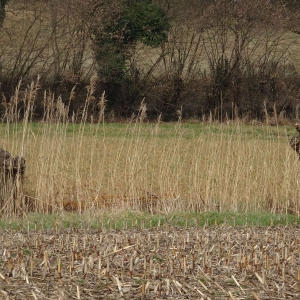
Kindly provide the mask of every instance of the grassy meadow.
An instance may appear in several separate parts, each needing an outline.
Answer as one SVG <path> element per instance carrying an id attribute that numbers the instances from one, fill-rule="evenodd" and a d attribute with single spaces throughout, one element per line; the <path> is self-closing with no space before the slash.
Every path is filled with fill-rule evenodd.
<path id="1" fill-rule="evenodd" d="M 61 118 L 58 122 L 50 122 L 58 118 L 46 119 L 40 122 L 31 122 L 29 117 L 22 122 L 3 122 L 0 126 L 0 146 L 15 155 L 21 154 L 25 157 L 27 166 L 24 183 L 24 211 L 29 210 L 39 213 L 61 212 L 66 209 L 78 212 L 99 210 L 114 211 L 133 210 L 167 214 L 177 212 L 247 212 L 292 213 L 298 215 L 299 183 L 299 160 L 287 141 L 297 133 L 292 126 L 277 126 L 247 125 L 239 123 L 189 122 L 163 123 L 158 120 L 152 124 L 146 121 L 146 105 L 142 104 L 140 111 L 125 123 L 92 123 L 83 118 L 78 122 Z"/>

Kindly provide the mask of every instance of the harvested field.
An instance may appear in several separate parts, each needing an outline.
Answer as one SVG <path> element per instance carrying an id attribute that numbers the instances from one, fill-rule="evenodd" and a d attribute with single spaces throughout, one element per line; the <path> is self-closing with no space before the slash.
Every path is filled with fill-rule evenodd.
<path id="1" fill-rule="evenodd" d="M 300 228 L 295 226 L 245 227 L 215 226 L 211 227 L 177 228 L 167 225 L 146 229 L 141 223 L 141 228 L 133 228 L 121 230 L 101 228 L 97 229 L 82 228 L 60 229 L 56 227 L 50 230 L 39 228 L 24 230 L 7 229 L 0 232 L 0 299 L 7 299 L 300 299 Z"/>

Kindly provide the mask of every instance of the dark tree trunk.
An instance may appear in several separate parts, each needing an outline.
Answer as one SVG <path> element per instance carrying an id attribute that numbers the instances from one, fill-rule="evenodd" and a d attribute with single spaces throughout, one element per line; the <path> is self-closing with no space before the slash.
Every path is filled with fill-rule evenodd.
<path id="1" fill-rule="evenodd" d="M 22 184 L 26 166 L 25 159 L 22 157 L 17 156 L 13 158 L 9 152 L 0 148 L 0 215 L 4 215 L 6 216 L 11 215 L 17 212 L 22 206 L 23 201 L 22 192 Z"/>

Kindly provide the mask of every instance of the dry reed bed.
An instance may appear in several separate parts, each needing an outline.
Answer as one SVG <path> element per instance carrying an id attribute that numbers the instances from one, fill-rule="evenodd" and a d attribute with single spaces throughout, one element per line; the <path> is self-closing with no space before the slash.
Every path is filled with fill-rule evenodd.
<path id="1" fill-rule="evenodd" d="M 288 138 L 283 128 L 277 130 L 266 127 L 260 128 L 236 124 L 230 125 L 219 125 L 217 133 L 210 129 L 218 125 L 193 125 L 194 127 L 203 126 L 203 131 L 191 137 L 192 129 L 187 130 L 184 124 L 175 124 L 167 130 L 159 124 L 140 124 L 133 123 L 120 126 L 118 135 L 111 136 L 112 124 L 83 124 L 84 130 L 71 124 L 30 124 L 25 128 L 25 132 L 2 130 L 3 134 L 0 139 L 2 147 L 18 155 L 22 148 L 27 161 L 27 167 L 24 192 L 33 198 L 35 210 L 41 212 L 59 211 L 72 202 L 72 206 L 81 211 L 87 208 L 103 208 L 106 204 L 102 200 L 108 199 L 112 204 L 125 209 L 144 209 L 153 198 L 157 200 L 154 205 L 156 211 L 165 212 L 182 210 L 213 211 L 217 208 L 223 211 L 251 211 L 263 210 L 287 212 L 290 207 L 295 213 L 299 212 L 298 201 L 300 197 L 299 180 L 299 161 L 288 143 Z M 256 137 L 256 129 L 262 132 L 260 137 Z M 253 129 L 253 134 L 245 131 Z"/>
<path id="2" fill-rule="evenodd" d="M 188 210 L 193 211 L 251 211 L 292 212 L 299 215 L 300 190 L 299 185 L 299 162 L 296 155 L 289 145 L 288 129 L 284 127 L 252 126 L 235 123 L 214 124 L 211 120 L 206 123 L 186 124 L 181 123 L 181 114 L 177 123 L 169 124 L 162 124 L 159 118 L 155 124 L 147 123 L 147 104 L 143 102 L 132 119 L 116 128 L 116 124 L 105 124 L 106 102 L 105 95 L 97 99 L 92 98 L 93 89 L 91 84 L 80 115 L 68 118 L 72 92 L 69 101 L 55 96 L 50 92 L 44 94 L 44 116 L 41 123 L 31 122 L 35 112 L 36 98 L 40 89 L 39 78 L 26 88 L 20 82 L 9 102 L 2 101 L 6 111 L 2 117 L 6 123 L 0 125 L 0 146 L 15 155 L 25 156 L 27 165 L 24 183 L 24 202 L 30 198 L 30 209 L 39 212 L 58 212 L 71 206 L 81 213 L 83 210 L 117 206 L 123 210 L 132 209 L 165 212 Z M 98 111 L 92 118 L 88 119 L 89 108 L 93 101 L 97 102 Z M 0 210 L 3 215 L 10 216 L 16 212 Z M 24 204 L 16 213 L 22 213 L 28 209 Z M 24 115 L 20 123 L 20 115 Z"/>
<path id="3" fill-rule="evenodd" d="M 293 226 L 260 228 L 256 227 L 246 227 L 236 228 L 225 226 L 219 226 L 203 228 L 198 227 L 186 229 L 173 228 L 167 225 L 146 229 L 142 222 L 141 229 L 132 228 L 120 230 L 107 229 L 103 226 L 97 230 L 72 228 L 68 230 L 59 229 L 57 223 L 53 230 L 45 230 L 41 227 L 30 230 L 17 231 L 10 229 L 0 231 L 0 289 L 1 299 L 180 299 L 298 299 L 300 295 L 300 229 Z"/>

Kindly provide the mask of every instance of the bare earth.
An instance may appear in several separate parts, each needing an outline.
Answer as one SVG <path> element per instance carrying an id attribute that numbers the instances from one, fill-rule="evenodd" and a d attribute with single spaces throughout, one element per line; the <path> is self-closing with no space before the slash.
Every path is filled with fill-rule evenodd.
<path id="1" fill-rule="evenodd" d="M 255 227 L 236 228 L 225 226 L 181 229 L 166 226 L 151 229 L 105 230 L 86 229 L 52 230 L 48 231 L 40 229 L 26 231 L 2 230 L 0 234 L 0 299 L 209 299 L 300 299 L 300 228 L 295 226 L 259 228 Z"/>

